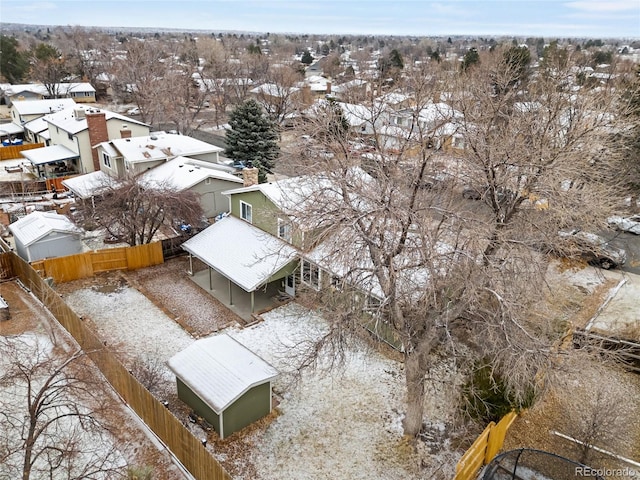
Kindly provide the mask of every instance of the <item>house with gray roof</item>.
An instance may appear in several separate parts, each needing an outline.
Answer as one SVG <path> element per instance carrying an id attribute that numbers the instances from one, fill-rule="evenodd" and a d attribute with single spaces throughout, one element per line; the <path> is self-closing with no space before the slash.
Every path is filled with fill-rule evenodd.
<path id="1" fill-rule="evenodd" d="M 64 215 L 53 212 L 43 212 L 35 211 L 9 225 L 9 229 L 13 235 L 17 254 L 27 262 L 31 262 L 46 258 L 51 258 L 75 254 L 83 251 L 81 236 L 82 232 Z"/>

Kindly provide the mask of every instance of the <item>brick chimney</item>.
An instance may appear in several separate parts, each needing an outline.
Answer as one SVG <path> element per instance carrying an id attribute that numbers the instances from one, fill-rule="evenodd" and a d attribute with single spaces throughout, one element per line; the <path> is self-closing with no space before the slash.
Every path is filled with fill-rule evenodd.
<path id="1" fill-rule="evenodd" d="M 258 168 L 253 166 L 252 162 L 248 162 L 246 167 L 242 171 L 243 180 L 244 184 L 244 187 L 248 187 L 259 184 Z"/>
<path id="2" fill-rule="evenodd" d="M 301 100 L 303 104 L 303 105 L 307 106 L 311 105 L 313 101 L 311 91 L 311 87 L 309 84 L 305 83 L 301 88 Z"/>
<path id="3" fill-rule="evenodd" d="M 120 131 L 121 138 L 131 138 L 132 136 L 132 134 L 131 130 L 129 130 L 127 125 L 123 125 Z"/>
<path id="4" fill-rule="evenodd" d="M 96 113 L 87 111 L 86 115 L 90 144 L 93 147 L 100 143 L 105 142 L 109 140 L 105 112 L 100 112 Z M 92 154 L 94 171 L 100 171 L 100 163 L 98 155 L 98 150 L 92 147 Z"/>

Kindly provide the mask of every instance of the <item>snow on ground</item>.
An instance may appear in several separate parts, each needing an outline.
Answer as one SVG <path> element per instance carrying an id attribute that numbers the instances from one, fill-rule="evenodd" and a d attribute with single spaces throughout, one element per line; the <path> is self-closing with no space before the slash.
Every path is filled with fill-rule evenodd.
<path id="1" fill-rule="evenodd" d="M 96 289 L 84 289 L 73 292 L 65 297 L 67 304 L 79 315 L 91 319 L 100 337 L 107 340 L 109 345 L 123 352 L 131 359 L 139 356 L 143 358 L 156 358 L 164 364 L 169 358 L 185 348 L 193 342 L 192 337 L 137 290 L 126 286 L 107 290 L 103 292 Z M 172 374 L 168 374 L 170 378 L 175 378 Z"/>
<path id="2" fill-rule="evenodd" d="M 264 321 L 249 328 L 227 330 L 230 335 L 285 373 L 275 383 L 275 390 L 282 392 L 281 413 L 257 442 L 252 460 L 261 478 L 313 479 L 318 478 L 381 479 L 399 479 L 422 478 L 418 466 L 418 457 L 402 446 L 401 411 L 404 410 L 404 377 L 401 364 L 364 348 L 348 348 L 345 364 L 329 372 L 322 369 L 305 371 L 297 386 L 291 383 L 294 369 L 307 342 L 318 338 L 326 329 L 325 322 L 312 312 L 292 303 L 263 315 Z M 321 363 L 328 363 L 326 356 Z"/>
<path id="3" fill-rule="evenodd" d="M 71 478 L 82 478 L 90 476 L 97 480 L 110 478 L 127 465 L 126 460 L 116 445 L 116 441 L 107 430 L 97 428 L 83 420 L 69 409 L 68 403 L 72 402 L 81 414 L 86 415 L 92 413 L 91 407 L 87 406 L 87 400 L 73 394 L 82 390 L 60 391 L 58 386 L 65 376 L 52 377 L 54 367 L 62 364 L 66 357 L 59 358 L 49 337 L 31 333 L 0 338 L 0 379 L 6 376 L 11 380 L 3 382 L 0 397 L 0 450 L 4 450 L 7 455 L 0 464 L 0 478 L 19 478 L 22 474 L 24 451 L 20 448 L 11 451 L 12 447 L 21 445 L 29 419 L 27 407 L 25 401 L 31 388 L 32 399 L 51 377 L 57 380 L 44 390 L 49 398 L 40 404 L 41 411 L 37 416 L 38 428 L 43 430 L 33 446 L 33 456 L 32 478 L 48 478 L 51 459 L 63 459 L 55 473 L 59 475 L 67 475 Z M 60 455 L 56 448 L 63 449 L 65 455 Z M 51 449 L 54 453 L 49 457 L 46 449 Z M 27 372 L 28 384 L 23 372 Z M 20 369 L 15 368 L 19 363 Z"/>
<path id="4" fill-rule="evenodd" d="M 405 389 L 402 365 L 362 346 L 349 346 L 343 367 L 332 370 L 305 370 L 298 380 L 294 374 L 305 347 L 326 332 L 326 323 L 319 316 L 295 303 L 291 303 L 262 315 L 263 321 L 248 328 L 230 327 L 224 331 L 277 368 L 282 373 L 273 386 L 278 397 L 280 414 L 264 429 L 256 431 L 252 451 L 243 452 L 247 462 L 252 463 L 261 479 L 304 479 L 327 478 L 374 479 L 412 479 L 425 478 L 425 470 L 420 467 L 421 463 L 442 463 L 444 456 L 431 456 L 424 450 L 418 455 L 403 442 L 401 424 Z M 95 288 L 74 291 L 64 297 L 68 304 L 79 314 L 90 318 L 98 330 L 99 335 L 122 352 L 132 356 L 141 354 L 159 357 L 163 363 L 176 353 L 187 347 L 194 339 L 139 292 L 129 286 L 101 291 Z M 425 414 L 432 425 L 439 429 L 446 420 L 448 400 L 445 391 L 436 383 L 430 387 Z M 440 377 L 450 376 L 449 369 L 444 366 L 437 371 Z M 320 363 L 329 363 L 330 358 L 323 356 Z M 238 479 L 244 478 L 241 473 L 233 476 Z"/>

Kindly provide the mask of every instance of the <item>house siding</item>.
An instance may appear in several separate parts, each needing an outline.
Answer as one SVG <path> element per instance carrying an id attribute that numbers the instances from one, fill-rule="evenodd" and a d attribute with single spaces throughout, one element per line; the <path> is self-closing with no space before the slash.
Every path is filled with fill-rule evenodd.
<path id="1" fill-rule="evenodd" d="M 195 413 L 206 420 L 222 438 L 227 437 L 270 413 L 271 399 L 271 386 L 270 382 L 251 388 L 219 415 L 182 381 L 177 377 L 178 398 L 193 409 Z M 220 416 L 223 420 L 223 432 L 220 428 Z"/>
<path id="2" fill-rule="evenodd" d="M 241 218 L 240 205 L 240 200 L 251 205 L 253 219 L 252 224 L 258 228 L 276 237 L 278 236 L 278 219 L 289 220 L 261 191 L 234 194 L 230 197 L 231 207 L 231 214 L 237 218 Z M 299 230 L 293 224 L 290 243 L 297 248 L 303 248 L 303 236 Z"/>
<path id="3" fill-rule="evenodd" d="M 241 218 L 240 201 L 250 204 L 252 207 L 252 224 L 258 228 L 274 236 L 277 236 L 277 218 L 280 210 L 260 191 L 235 194 L 231 196 L 231 214 L 237 218 Z"/>
<path id="4" fill-rule="evenodd" d="M 223 412 L 223 423 L 224 433 L 223 437 L 228 437 L 233 433 L 239 431 L 257 420 L 269 414 L 270 408 L 271 384 L 269 382 L 256 386 L 247 391 Z"/>
<path id="5" fill-rule="evenodd" d="M 204 418 L 214 429 L 214 430 L 220 434 L 220 419 L 213 409 L 207 405 L 204 401 L 177 377 L 177 390 L 179 399 L 192 408 L 196 414 Z"/>
<path id="6" fill-rule="evenodd" d="M 64 234 L 57 232 L 53 232 L 27 247 L 16 245 L 18 254 L 30 262 L 46 258 L 51 258 L 58 257 L 80 253 L 82 250 L 82 243 L 79 237 L 75 235 Z"/>
<path id="7" fill-rule="evenodd" d="M 200 202 L 203 208 L 204 214 L 207 218 L 212 218 L 229 210 L 229 200 L 222 192 L 237 185 L 232 182 L 211 178 L 208 185 L 205 180 L 197 184 L 190 189 L 200 196 Z"/>

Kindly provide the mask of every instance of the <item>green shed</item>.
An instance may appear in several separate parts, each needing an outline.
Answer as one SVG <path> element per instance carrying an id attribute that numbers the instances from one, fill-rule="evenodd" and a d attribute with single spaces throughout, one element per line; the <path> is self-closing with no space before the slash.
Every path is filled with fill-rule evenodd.
<path id="1" fill-rule="evenodd" d="M 178 396 L 198 414 L 209 422 L 222 439 L 265 416 L 272 410 L 272 381 L 279 375 L 276 369 L 257 355 L 228 335 L 222 334 L 198 340 L 188 347 L 171 358 L 168 363 L 169 367 L 176 375 Z"/>

